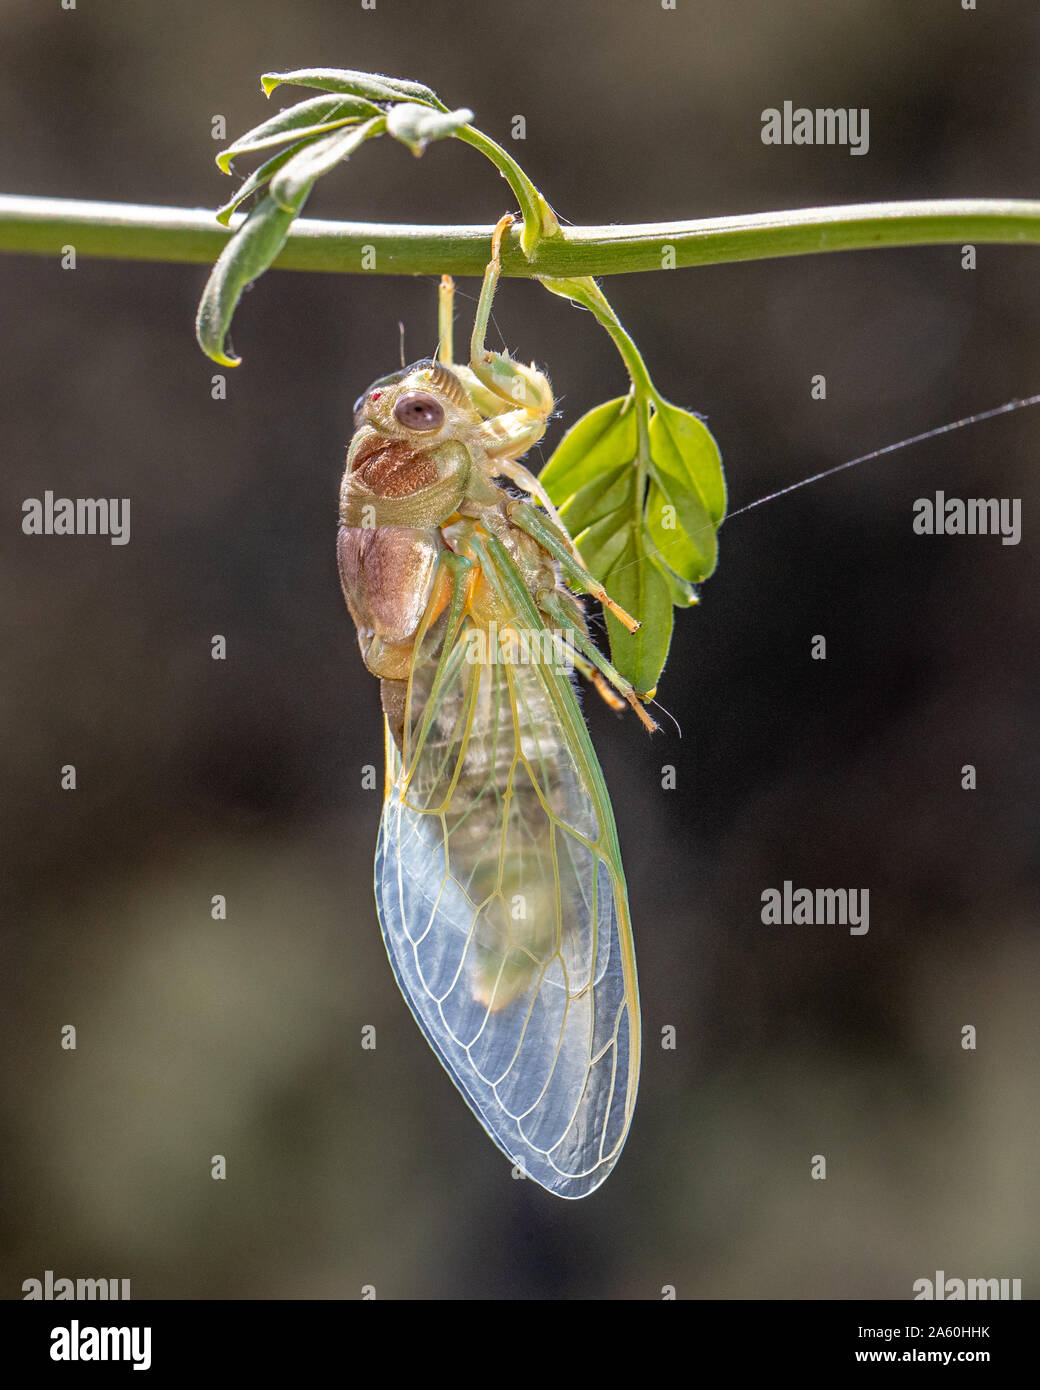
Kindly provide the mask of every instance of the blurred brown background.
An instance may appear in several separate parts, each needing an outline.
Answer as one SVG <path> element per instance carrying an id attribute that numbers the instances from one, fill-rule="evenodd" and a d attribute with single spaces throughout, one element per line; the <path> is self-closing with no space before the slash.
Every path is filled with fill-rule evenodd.
<path id="1" fill-rule="evenodd" d="M 641 1098 L 626 1155 L 599 1194 L 569 1205 L 512 1180 L 415 1028 L 385 961 L 369 885 L 381 795 L 360 790 L 362 766 L 382 761 L 377 688 L 362 668 L 334 568 L 335 500 L 354 398 L 396 362 L 399 318 L 413 358 L 434 346 L 434 281 L 270 273 L 242 303 L 234 332 L 245 361 L 218 404 L 191 329 L 204 269 L 2 256 L 4 868 L 1 1295 L 16 1298 L 30 1275 L 131 1277 L 133 1297 L 379 1297 L 655 1297 L 669 1283 L 684 1297 L 911 1297 L 913 1280 L 934 1274 L 1021 1277 L 1026 1298 L 1038 1289 L 1037 759 L 1036 412 L 1005 417 L 874 462 L 731 520 L 700 609 L 682 616 L 659 697 L 683 728 L 654 737 L 586 702 L 618 816 L 637 936 L 646 1041 Z M 528 139 L 514 151 L 559 211 L 578 223 L 641 221 L 891 198 L 1038 194 L 1040 16 L 1035 5 L 738 0 L 550 2 L 270 0 L 169 4 L 112 0 L 100 8 L 2 4 L 0 190 L 215 208 L 232 186 L 213 165 L 212 115 L 224 113 L 232 137 L 265 117 L 259 72 L 315 64 L 378 70 L 426 81 L 507 145 L 512 115 L 526 115 Z M 666 395 L 706 414 L 723 450 L 734 508 L 823 467 L 1040 387 L 1038 250 L 980 246 L 974 273 L 948 248 L 868 252 L 613 279 L 607 288 Z M 322 183 L 307 213 L 383 220 L 492 221 L 507 208 L 506 188 L 472 150 L 434 145 L 421 162 L 383 140 Z M 563 407 L 543 453 L 581 412 L 625 386 L 613 349 L 588 317 L 528 283 L 504 284 L 495 314 L 509 348 L 545 363 Z M 22 499 L 55 494 L 132 498 L 132 543 L 22 536 Z M 914 536 L 911 506 L 934 493 L 1023 498 L 1023 542 Z M 870 108 L 870 152 L 762 146 L 760 111 L 783 103 Z M 761 925 L 760 893 L 790 877 L 797 885 L 869 888 L 871 931 Z M 77 765 L 79 790 L 59 790 L 59 766 Z M 210 920 L 212 894 L 228 895 L 228 922 Z M 227 662 L 209 659 L 211 634 L 228 636 Z M 78 1026 L 78 1051 L 59 1049 L 64 1023 Z M 815 1153 L 828 1156 L 827 1182 L 808 1178 Z M 827 402 L 809 399 L 815 372 L 828 377 Z M 827 636 L 827 662 L 809 660 L 814 633 Z M 678 767 L 678 790 L 659 789 L 664 763 Z M 228 1156 L 228 1181 L 209 1178 L 215 1153 Z M 967 762 L 978 766 L 978 791 L 959 790 Z M 360 1050 L 362 1025 L 377 1026 L 377 1051 Z M 978 1027 L 978 1051 L 960 1049 L 965 1023 Z M 677 1051 L 659 1049 L 665 1024 L 677 1027 Z"/>

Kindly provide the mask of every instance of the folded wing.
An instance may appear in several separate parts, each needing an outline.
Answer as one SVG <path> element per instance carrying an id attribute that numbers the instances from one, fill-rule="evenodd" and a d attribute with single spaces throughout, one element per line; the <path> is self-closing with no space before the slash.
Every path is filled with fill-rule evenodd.
<path id="1" fill-rule="evenodd" d="M 467 618 L 452 630 L 444 616 L 426 634 L 414 664 L 403 752 L 388 738 L 387 791 L 376 854 L 375 889 L 385 943 L 401 989 L 428 1040 L 489 1135 L 534 1180 L 561 1197 L 582 1197 L 602 1183 L 619 1155 L 631 1120 L 638 1077 L 639 1027 L 635 966 L 626 894 L 610 805 L 567 672 L 551 660 L 518 660 L 517 644 L 489 645 Z"/>

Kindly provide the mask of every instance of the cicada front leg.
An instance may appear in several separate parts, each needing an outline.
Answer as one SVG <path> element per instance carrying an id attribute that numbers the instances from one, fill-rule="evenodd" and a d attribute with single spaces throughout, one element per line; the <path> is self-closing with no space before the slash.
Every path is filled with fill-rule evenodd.
<path id="1" fill-rule="evenodd" d="M 486 270 L 471 343 L 472 362 L 469 368 L 454 367 L 457 374 L 465 376 L 471 396 L 478 402 L 487 419 L 483 428 L 485 451 L 497 470 L 520 490 L 536 499 L 556 524 L 574 558 L 580 562 L 580 556 L 545 489 L 518 457 L 541 438 L 555 403 L 547 378 L 532 364 L 527 368 L 503 354 L 491 352 L 484 346 L 491 302 L 500 274 L 500 238 L 514 217 L 509 213 L 496 225 L 492 259 Z M 440 345 L 438 359 L 450 365 L 452 355 L 454 284 L 450 276 L 442 276 L 439 303 Z M 499 376 L 514 373 L 509 390 L 504 395 L 500 381 L 487 381 L 489 363 L 497 364 Z M 522 390 L 523 406 L 516 408 Z"/>
<path id="2" fill-rule="evenodd" d="M 542 437 L 555 403 L 548 379 L 533 363 L 527 367 L 504 353 L 491 350 L 486 345 L 487 327 L 501 271 L 501 244 L 505 233 L 516 218 L 508 213 L 496 225 L 492 238 L 492 255 L 484 274 L 471 336 L 469 366 L 453 364 L 453 282 L 449 276 L 441 277 L 440 294 L 438 360 L 451 368 L 464 383 L 474 404 L 485 418 L 480 431 L 480 443 L 489 458 L 504 465 L 502 473 L 514 480 L 508 469 L 514 468 L 526 482 L 517 484 L 547 502 L 544 492 L 530 473 L 515 462 Z"/>
<path id="3" fill-rule="evenodd" d="M 555 403 L 548 379 L 533 365 L 525 366 L 504 353 L 490 350 L 485 343 L 491 309 L 501 272 L 501 245 L 504 234 L 516 218 L 508 213 L 496 225 L 492 239 L 492 257 L 486 269 L 476 310 L 470 344 L 470 371 L 497 402 L 497 413 L 484 424 L 485 447 L 490 458 L 517 459 L 542 438 Z"/>

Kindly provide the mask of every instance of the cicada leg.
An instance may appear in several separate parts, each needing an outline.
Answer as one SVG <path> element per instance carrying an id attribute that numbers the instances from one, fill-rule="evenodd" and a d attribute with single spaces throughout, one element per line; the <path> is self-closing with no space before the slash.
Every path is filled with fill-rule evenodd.
<path id="1" fill-rule="evenodd" d="M 496 465 L 500 472 L 504 476 L 517 487 L 538 501 L 559 531 L 561 537 L 578 563 L 583 565 L 582 557 L 576 545 L 568 532 L 548 494 L 535 475 L 530 472 L 520 461 L 511 459 L 496 459 Z"/>
<path id="2" fill-rule="evenodd" d="M 438 301 L 438 322 L 439 338 L 436 359 L 450 368 L 453 364 L 454 281 L 450 275 L 444 274 L 440 278 Z"/>
<path id="3" fill-rule="evenodd" d="M 517 459 L 542 436 L 555 402 L 547 379 L 533 364 L 529 368 L 486 346 L 487 329 L 501 270 L 501 242 L 516 217 L 507 213 L 496 225 L 492 239 L 492 252 L 481 287 L 470 343 L 470 366 L 466 368 L 453 365 L 454 284 L 450 276 L 441 276 L 439 295 L 439 332 L 438 359 L 463 379 L 477 408 L 487 417 L 481 429 L 489 470 L 506 477 L 543 507 L 516 498 L 505 507 L 509 522 L 533 538 L 559 565 L 569 582 L 597 599 L 631 633 L 641 624 L 624 610 L 586 568 L 579 551 L 542 485 Z M 615 704 L 611 686 L 634 708 L 646 728 L 656 729 L 634 689 L 574 625 L 574 614 L 566 612 L 564 596 L 552 590 L 538 596 L 539 607 L 564 628 L 574 628 L 575 636 L 569 643 L 581 656 L 575 664 L 591 679 L 605 701 Z M 552 611 L 541 604 L 543 597 L 554 606 Z"/>
<path id="4" fill-rule="evenodd" d="M 516 459 L 542 437 L 548 419 L 554 408 L 554 398 L 547 379 L 533 364 L 526 366 L 513 360 L 508 354 L 490 350 L 486 345 L 486 335 L 494 298 L 501 272 L 501 244 L 505 233 L 515 220 L 514 214 L 506 214 L 496 225 L 492 239 L 492 255 L 485 272 L 478 301 L 471 338 L 469 373 L 486 395 L 490 393 L 495 402 L 483 429 L 485 450 L 491 458 Z"/>
<path id="5" fill-rule="evenodd" d="M 476 370 L 478 364 L 489 362 L 496 356 L 503 356 L 488 351 L 485 342 L 491 310 L 501 273 L 501 246 L 505 233 L 516 220 L 515 214 L 508 213 L 500 218 L 493 231 L 492 237 L 491 258 L 485 270 L 471 334 L 470 351 L 471 366 Z"/>
<path id="6" fill-rule="evenodd" d="M 474 538 L 471 545 L 486 578 L 515 612 L 544 627 L 543 616 L 550 619 L 565 641 L 598 670 L 635 712 L 650 733 L 659 727 L 648 713 L 634 688 L 598 650 L 576 622 L 573 597 L 556 589 L 546 589 L 532 594 L 521 581 L 501 540 L 490 534 L 480 539 Z"/>
<path id="7" fill-rule="evenodd" d="M 603 701 L 612 709 L 619 712 L 624 710 L 626 706 L 626 700 L 615 692 L 601 673 L 576 650 L 572 648 L 571 657 L 575 668 L 582 677 L 591 684 Z"/>
<path id="8" fill-rule="evenodd" d="M 566 577 L 595 598 L 616 617 L 629 632 L 636 632 L 641 625 L 608 595 L 606 590 L 571 552 L 565 543 L 566 531 L 557 530 L 536 507 L 519 499 L 515 499 L 506 506 L 506 513 L 511 522 L 534 539 L 558 561 Z"/>
<path id="9" fill-rule="evenodd" d="M 568 611 L 564 597 L 557 590 L 547 590 L 535 594 L 535 602 L 540 610 L 562 628 L 569 643 L 593 665 L 634 711 L 649 732 L 653 732 L 659 727 L 649 714 L 635 689 L 598 650 L 593 642 L 583 633 L 573 626 L 573 617 Z"/>

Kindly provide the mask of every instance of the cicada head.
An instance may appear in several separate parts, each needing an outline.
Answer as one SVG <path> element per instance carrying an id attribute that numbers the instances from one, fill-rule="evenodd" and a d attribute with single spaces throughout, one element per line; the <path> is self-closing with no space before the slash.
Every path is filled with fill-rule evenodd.
<path id="1" fill-rule="evenodd" d="M 456 510 L 471 489 L 473 456 L 480 457 L 478 434 L 483 419 L 472 404 L 466 388 L 451 369 L 428 358 L 374 383 L 355 405 L 355 430 L 348 450 L 340 502 L 340 519 L 346 526 L 427 528 L 440 526 Z"/>
<path id="2" fill-rule="evenodd" d="M 448 439 L 465 439 L 469 432 L 480 426 L 481 420 L 462 381 L 450 368 L 431 359 L 424 359 L 373 383 L 354 405 L 355 430 L 368 426 L 386 439 L 413 443 L 420 448 L 429 448 Z"/>

